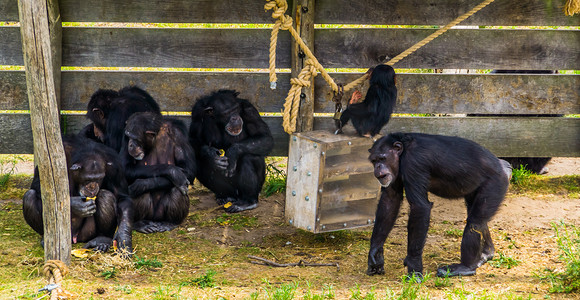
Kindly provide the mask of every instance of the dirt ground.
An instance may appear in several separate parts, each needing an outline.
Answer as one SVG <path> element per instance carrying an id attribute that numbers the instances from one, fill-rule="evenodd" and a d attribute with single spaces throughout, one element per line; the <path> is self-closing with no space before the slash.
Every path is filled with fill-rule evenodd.
<path id="1" fill-rule="evenodd" d="M 294 283 L 300 284 L 294 299 L 301 299 L 310 292 L 324 297 L 325 289 L 331 286 L 335 299 L 388 299 L 392 293 L 403 295 L 407 285 L 399 279 L 407 272 L 402 263 L 406 252 L 406 224 L 408 207 L 404 205 L 394 228 L 385 245 L 385 275 L 369 277 L 364 274 L 371 228 L 320 234 L 314 234 L 296 229 L 284 222 L 284 195 L 278 194 L 261 199 L 257 209 L 238 214 L 256 222 L 237 229 L 217 222 L 225 213 L 216 206 L 213 194 L 197 184 L 190 192 L 191 205 L 189 218 L 177 229 L 171 232 L 150 235 L 134 234 L 134 244 L 137 256 L 160 259 L 164 266 L 146 271 L 130 269 L 121 272 L 113 279 L 103 279 L 102 272 L 105 268 L 100 263 L 77 259 L 73 260 L 70 275 L 63 285 L 72 287 L 82 299 L 211 299 L 246 299 L 258 294 L 258 299 L 283 299 L 272 297 L 275 288 Z M 513 268 L 499 268 L 486 264 L 478 269 L 476 276 L 451 279 L 443 284 L 433 278 L 426 280 L 418 295 L 425 299 L 579 299 L 579 294 L 552 294 L 547 291 L 551 285 L 535 276 L 544 269 L 561 270 L 564 265 L 560 259 L 551 223 L 563 221 L 569 224 L 580 225 L 580 199 L 576 196 L 553 194 L 521 195 L 510 191 L 500 210 L 489 225 L 497 252 L 516 259 L 521 263 Z M 0 245 L 0 274 L 0 299 L 34 299 L 25 297 L 45 281 L 38 274 L 42 259 L 42 250 L 38 245 L 38 236 L 20 220 L 15 220 L 24 232 L 15 246 L 8 247 Z M 466 213 L 462 201 L 443 199 L 431 196 L 430 200 L 434 203 L 430 228 L 424 253 L 425 272 L 433 274 L 439 266 L 459 261 L 460 237 L 449 233 L 463 229 Z M 316 263 L 337 263 L 340 267 L 301 267 L 275 268 L 254 264 L 246 257 L 250 254 L 281 263 L 294 263 L 300 260 Z M 580 158 L 554 158 L 550 163 L 548 176 L 580 174 Z M 183 280 L 200 276 L 208 269 L 216 271 L 216 287 L 204 289 L 180 285 Z M 18 210 L 20 198 L 0 201 L 0 208 Z M 5 283 L 14 267 L 28 273 L 24 278 Z M 17 172 L 31 174 L 31 163 L 17 164 Z M 8 221 L 0 220 L 0 234 L 10 236 L 11 232 L 6 229 Z M 14 261 L 8 260 L 5 255 L 19 256 Z M 122 287 L 132 287 L 130 294 Z M 17 211 L 13 218 L 19 218 Z"/>

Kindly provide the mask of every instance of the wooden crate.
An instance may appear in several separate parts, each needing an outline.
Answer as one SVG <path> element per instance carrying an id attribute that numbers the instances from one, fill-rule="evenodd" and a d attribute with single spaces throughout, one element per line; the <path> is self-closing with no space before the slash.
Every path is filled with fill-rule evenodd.
<path id="1" fill-rule="evenodd" d="M 351 134 L 335 135 L 329 131 L 312 131 L 294 134 L 290 137 L 285 215 L 288 222 L 296 227 L 316 233 L 374 225 L 375 213 L 380 193 L 380 185 L 373 175 L 373 166 L 368 160 L 368 150 L 372 145 L 374 140 L 370 138 L 363 138 Z"/>

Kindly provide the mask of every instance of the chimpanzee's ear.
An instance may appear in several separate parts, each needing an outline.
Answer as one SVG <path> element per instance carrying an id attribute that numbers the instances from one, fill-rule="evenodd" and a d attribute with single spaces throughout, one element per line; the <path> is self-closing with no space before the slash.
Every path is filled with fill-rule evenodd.
<path id="1" fill-rule="evenodd" d="M 102 110 L 98 108 L 93 108 L 92 111 L 96 117 L 97 116 L 100 120 L 104 120 L 104 114 Z"/>
<path id="2" fill-rule="evenodd" d="M 214 108 L 210 106 L 211 107 L 206 107 L 204 110 L 205 114 L 208 116 L 213 116 L 214 114 Z"/>
<path id="3" fill-rule="evenodd" d="M 400 141 L 397 141 L 393 143 L 393 148 L 397 153 L 397 155 L 401 155 L 403 151 L 404 150 L 403 145 Z"/>
<path id="4" fill-rule="evenodd" d="M 145 131 L 145 133 L 148 137 L 149 138 L 155 138 L 156 134 L 154 131 Z"/>
<path id="5" fill-rule="evenodd" d="M 81 165 L 74 163 L 76 164 L 73 164 L 70 168 L 70 170 L 74 170 L 72 171 L 78 170 L 82 168 Z"/>

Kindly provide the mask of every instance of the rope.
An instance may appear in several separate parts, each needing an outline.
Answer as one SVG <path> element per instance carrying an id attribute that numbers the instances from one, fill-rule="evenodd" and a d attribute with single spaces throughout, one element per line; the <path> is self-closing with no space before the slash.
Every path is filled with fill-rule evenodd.
<path id="1" fill-rule="evenodd" d="M 300 47 L 310 61 L 305 66 L 300 73 L 302 76 L 297 80 L 291 79 L 292 87 L 284 105 L 284 130 L 291 135 L 295 130 L 296 117 L 298 109 L 297 98 L 298 92 L 301 87 L 306 86 L 301 79 L 308 80 L 303 72 L 309 72 L 308 78 L 316 76 L 316 71 L 320 72 L 322 76 L 336 94 L 339 90 L 339 87 L 326 71 L 313 54 L 293 27 L 291 17 L 284 14 L 288 7 L 286 0 L 266 0 L 267 2 L 264 7 L 265 11 L 273 10 L 272 16 L 276 21 L 273 28 L 270 43 L 269 67 L 271 88 L 275 90 L 277 78 L 275 72 L 275 64 L 277 37 L 279 30 L 288 30 Z M 483 2 L 466 13 L 414 45 L 385 64 L 392 65 L 406 57 L 450 29 L 488 5 L 495 0 L 484 0 Z M 344 86 L 343 92 L 345 92 L 359 85 L 369 77 L 366 73 L 363 76 Z M 567 0 L 577 2 L 580 0 Z"/>
<path id="2" fill-rule="evenodd" d="M 61 285 L 62 279 L 68 272 L 68 268 L 62 261 L 58 260 L 47 260 L 43 268 L 43 274 L 48 278 L 49 284 L 40 291 L 49 291 L 51 300 L 74 298 L 74 294 L 71 293 L 63 289 Z"/>
<path id="3" fill-rule="evenodd" d="M 565 15 L 570 16 L 572 16 L 577 13 L 580 13 L 580 0 L 567 0 L 566 5 L 565 3 L 564 11 Z"/>
<path id="4" fill-rule="evenodd" d="M 285 101 L 284 105 L 283 126 L 285 131 L 290 134 L 296 130 L 296 121 L 299 109 L 301 90 L 303 87 L 307 87 L 311 85 L 311 77 L 315 77 L 317 74 L 316 70 L 311 59 L 306 59 L 305 66 L 300 73 L 297 78 L 292 78 L 291 81 L 292 86 Z"/>

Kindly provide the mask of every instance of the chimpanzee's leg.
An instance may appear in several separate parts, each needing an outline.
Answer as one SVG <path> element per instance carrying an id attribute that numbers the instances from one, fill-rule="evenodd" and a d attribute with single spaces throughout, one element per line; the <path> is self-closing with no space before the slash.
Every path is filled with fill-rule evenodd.
<path id="1" fill-rule="evenodd" d="M 198 173 L 197 179 L 206 187 L 212 191 L 215 195 L 218 205 L 223 205 L 229 202 L 236 202 L 237 196 L 236 189 L 232 182 L 232 178 L 226 177 L 224 172 L 221 170 L 215 169 L 212 165 L 200 163 L 200 167 Z"/>
<path id="2" fill-rule="evenodd" d="M 263 156 L 251 155 L 248 154 L 241 157 L 238 162 L 236 173 L 233 178 L 238 193 L 237 201 L 234 202 L 232 206 L 226 208 L 226 212 L 233 213 L 256 208 L 258 204 L 258 197 L 263 185 L 265 178 L 265 162 Z"/>
<path id="3" fill-rule="evenodd" d="M 384 274 L 384 254 L 383 248 L 385 241 L 393 227 L 399 212 L 401 203 L 403 199 L 403 189 L 401 185 L 396 187 L 392 185 L 381 189 L 381 196 L 377 208 L 374 226 L 370 242 L 370 248 L 368 256 L 368 268 L 366 272 L 367 275 Z"/>
<path id="4" fill-rule="evenodd" d="M 86 218 L 82 228 L 80 230 L 78 236 L 78 241 L 88 241 L 84 247 L 87 248 L 93 248 L 98 251 L 105 252 L 109 249 L 112 244 L 112 237 L 117 226 L 116 207 L 117 201 L 113 193 L 107 190 L 100 190 L 97 196 L 96 203 L 96 212 L 92 217 Z M 94 200 L 86 200 L 90 202 Z"/>
<path id="5" fill-rule="evenodd" d="M 408 220 L 408 241 L 407 256 L 404 261 L 405 266 L 407 266 L 409 276 L 418 276 L 417 280 L 422 280 L 423 267 L 422 256 L 430 221 L 430 215 L 433 203 L 428 201 L 428 196 L 427 191 L 423 189 L 423 185 L 419 184 L 417 180 L 413 185 L 406 183 L 405 190 L 410 207 L 410 212 Z"/>
<path id="6" fill-rule="evenodd" d="M 23 212 L 24 218 L 28 224 L 35 231 L 39 234 L 43 236 L 43 225 L 42 206 L 42 202 L 41 198 L 40 193 L 33 189 L 29 189 L 23 196 Z"/>
<path id="7" fill-rule="evenodd" d="M 466 226 L 464 230 L 461 246 L 461 263 L 440 267 L 437 272 L 437 276 L 441 277 L 448 276 L 464 276 L 475 275 L 477 267 L 481 265 L 493 256 L 493 245 L 487 223 L 498 210 L 507 190 L 508 182 L 507 177 L 503 176 L 495 176 L 486 181 L 474 192 L 472 196 L 466 197 L 469 209 Z M 483 239 L 483 248 L 481 245 Z"/>

